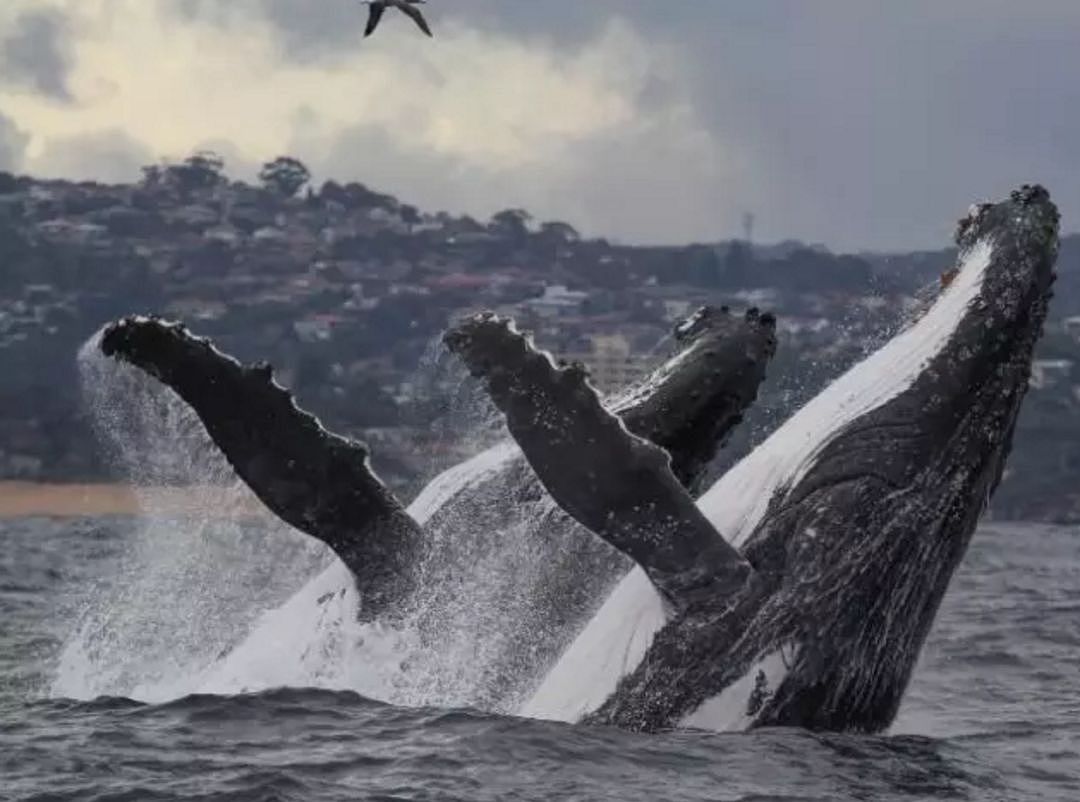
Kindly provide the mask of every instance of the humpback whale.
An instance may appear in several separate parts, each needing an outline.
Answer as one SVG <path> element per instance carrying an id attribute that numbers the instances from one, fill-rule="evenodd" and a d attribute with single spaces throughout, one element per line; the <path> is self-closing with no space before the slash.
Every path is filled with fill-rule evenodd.
<path id="1" fill-rule="evenodd" d="M 441 688 L 436 699 L 511 712 L 580 630 L 633 563 L 586 531 L 550 501 L 513 442 L 501 443 L 436 477 L 406 509 L 370 471 L 365 445 L 327 432 L 314 417 L 300 409 L 266 364 L 244 366 L 180 325 L 146 317 L 131 317 L 109 325 L 100 338 L 101 351 L 136 366 L 170 387 L 196 412 L 216 446 L 269 510 L 297 529 L 326 543 L 349 569 L 347 575 L 332 568 L 312 582 L 311 603 L 358 593 L 356 616 L 365 621 L 403 621 L 422 630 L 427 663 L 453 647 L 462 634 L 447 626 L 445 610 L 470 596 L 471 674 L 451 689 Z M 674 354 L 641 383 L 610 399 L 610 408 L 634 431 L 669 451 L 678 479 L 696 493 L 707 465 L 755 397 L 775 348 L 775 320 L 753 308 L 740 317 L 723 308 L 704 307 L 674 329 Z M 478 589 L 465 562 L 513 536 L 530 548 L 528 565 L 499 565 Z M 328 650 L 325 643 L 298 644 L 298 651 Z M 302 681 L 278 676 L 277 681 Z"/>
<path id="2" fill-rule="evenodd" d="M 827 388 L 709 490 L 697 506 L 674 479 L 662 450 L 630 433 L 599 405 L 592 391 L 575 372 L 556 368 L 505 321 L 479 317 L 447 335 L 448 345 L 482 378 L 542 482 L 562 508 L 640 566 L 615 592 L 545 681 L 524 712 L 654 731 L 679 726 L 727 729 L 767 725 L 876 732 L 891 724 L 939 604 L 983 511 L 1000 479 L 1049 302 L 1058 244 L 1058 213 L 1044 188 L 1027 186 L 999 204 L 976 206 L 958 227 L 959 261 L 955 277 L 920 320 Z"/>
<path id="3" fill-rule="evenodd" d="M 696 480 L 719 442 L 752 400 L 773 347 L 772 318 L 704 313 L 680 331 L 688 341 L 651 382 L 615 402 L 602 403 L 580 366 L 559 367 L 503 318 L 475 316 L 447 332 L 446 344 L 486 386 L 520 451 L 505 444 L 439 477 L 406 509 L 370 471 L 364 447 L 329 433 L 298 407 L 265 366 L 242 366 L 180 327 L 141 317 L 108 326 L 101 339 L 102 352 L 135 365 L 171 387 L 193 409 L 237 473 L 278 517 L 331 546 L 352 573 L 362 620 L 391 622 L 413 614 L 439 560 L 428 560 L 432 528 L 444 527 L 482 547 L 490 516 L 469 527 L 453 511 L 492 516 L 492 506 L 469 506 L 487 490 L 503 494 L 502 514 L 520 498 L 547 500 L 522 507 L 545 523 L 528 531 L 557 568 L 537 607 L 555 626 L 514 633 L 509 651 L 498 653 L 494 695 L 450 700 L 537 716 L 654 731 L 675 727 L 726 729 L 771 725 L 876 732 L 891 723 L 941 599 L 1003 470 L 1049 300 L 1057 249 L 1057 212 L 1044 188 L 1027 186 L 1000 203 L 975 206 L 957 230 L 959 257 L 956 274 L 921 318 L 832 384 L 695 501 Z M 531 658 L 536 640 L 535 670 L 510 680 Z M 559 561 L 563 548 L 591 559 Z"/>

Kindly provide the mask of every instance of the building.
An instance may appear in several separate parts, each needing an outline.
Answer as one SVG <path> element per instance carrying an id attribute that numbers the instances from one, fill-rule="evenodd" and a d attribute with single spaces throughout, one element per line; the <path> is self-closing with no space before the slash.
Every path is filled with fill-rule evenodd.
<path id="1" fill-rule="evenodd" d="M 1071 373 L 1073 361 L 1066 359 L 1055 359 L 1053 360 L 1034 360 L 1032 364 L 1031 378 L 1030 383 L 1032 388 L 1041 389 L 1052 386 L 1063 380 L 1067 380 Z"/>
<path id="2" fill-rule="evenodd" d="M 588 297 L 588 293 L 570 290 L 564 285 L 549 285 L 544 288 L 544 294 L 540 297 L 524 302 L 522 306 L 541 318 L 553 318 L 579 314 Z"/>
<path id="3" fill-rule="evenodd" d="M 646 377 L 654 366 L 655 359 L 642 354 L 634 354 L 628 339 L 620 333 L 610 335 L 596 335 L 589 337 L 592 347 L 589 352 L 567 353 L 561 358 L 567 363 L 579 362 L 585 365 L 589 373 L 591 383 L 602 393 L 611 393 L 622 389 Z"/>

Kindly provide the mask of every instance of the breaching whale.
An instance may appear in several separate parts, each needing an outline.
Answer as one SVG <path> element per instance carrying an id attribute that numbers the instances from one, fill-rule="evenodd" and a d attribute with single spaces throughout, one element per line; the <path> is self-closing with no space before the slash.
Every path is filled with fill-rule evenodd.
<path id="1" fill-rule="evenodd" d="M 1000 204 L 977 206 L 960 224 L 956 238 L 960 253 L 957 275 L 921 319 L 827 388 L 725 476 L 696 505 L 674 480 L 662 451 L 630 433 L 600 407 L 589 386 L 575 372 L 556 368 L 504 321 L 481 316 L 448 335 L 448 343 L 486 384 L 535 470 L 558 504 L 598 535 L 633 558 L 641 570 L 627 577 L 551 673 L 526 712 L 651 731 L 682 725 L 721 729 L 766 725 L 877 732 L 891 724 L 943 595 L 1002 472 L 1049 302 L 1057 249 L 1058 214 L 1044 188 L 1025 187 Z"/>
<path id="2" fill-rule="evenodd" d="M 1057 212 L 1043 188 L 1026 186 L 1001 203 L 976 207 L 959 226 L 959 272 L 921 319 L 827 388 L 695 502 L 685 486 L 680 449 L 603 407 L 579 367 L 559 368 L 502 319 L 475 317 L 448 333 L 447 343 L 484 382 L 530 465 L 554 502 L 611 549 L 636 562 L 520 709 L 528 715 L 603 723 L 649 732 L 684 725 L 719 729 L 788 724 L 820 729 L 878 731 L 891 722 L 944 592 L 1003 469 L 1050 295 L 1057 244 Z M 259 368 L 244 368 L 179 329 L 141 318 L 123 321 L 106 330 L 101 349 L 157 376 L 191 405 L 244 481 L 283 519 L 329 543 L 354 572 L 364 616 L 393 617 L 415 590 L 414 557 L 424 540 L 422 528 L 370 473 L 362 448 L 327 433 Z M 470 485 L 461 471 L 430 493 L 429 505 Z M 560 643 L 578 627 L 566 624 L 549 643 Z M 562 600 L 557 594 L 543 608 L 557 617 Z M 568 599 L 568 607 L 580 614 L 589 605 Z"/>
<path id="3" fill-rule="evenodd" d="M 300 410 L 289 393 L 275 382 L 267 364 L 244 366 L 178 325 L 150 318 L 128 318 L 106 327 L 99 342 L 104 353 L 136 365 L 171 388 L 197 413 L 208 433 L 239 476 L 271 511 L 294 527 L 328 544 L 349 571 L 333 565 L 290 605 L 319 605 L 321 610 L 299 613 L 321 619 L 322 629 L 296 645 L 292 660 L 311 652 L 340 651 L 337 620 L 325 625 L 329 608 L 355 601 L 353 609 L 332 610 L 329 617 L 358 615 L 364 620 L 401 621 L 421 630 L 425 662 L 444 661 L 443 674 L 452 670 L 462 633 L 447 625 L 447 607 L 462 605 L 461 596 L 485 592 L 468 614 L 469 668 L 464 678 L 436 677 L 436 690 L 405 698 L 513 711 L 584 625 L 633 563 L 579 526 L 549 499 L 512 440 L 495 446 L 436 477 L 406 509 L 370 471 L 365 445 L 328 433 L 314 417 Z M 753 309 L 742 315 L 706 306 L 674 328 L 674 354 L 642 382 L 609 401 L 629 428 L 669 451 L 678 479 L 695 492 L 709 462 L 756 395 L 775 347 L 775 320 Z M 486 586 L 478 589 L 472 559 L 514 537 L 529 549 L 527 565 L 502 564 L 482 578 Z M 265 682 L 314 682 L 311 672 L 302 675 L 274 673 Z M 272 616 L 264 624 L 267 639 L 283 625 Z M 277 653 L 250 658 L 289 663 Z"/>

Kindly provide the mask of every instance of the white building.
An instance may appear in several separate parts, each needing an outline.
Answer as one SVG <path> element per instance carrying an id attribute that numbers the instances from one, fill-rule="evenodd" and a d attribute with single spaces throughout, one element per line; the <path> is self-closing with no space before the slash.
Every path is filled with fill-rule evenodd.
<path id="1" fill-rule="evenodd" d="M 1068 378 L 1071 372 L 1073 361 L 1065 359 L 1058 359 L 1054 360 L 1033 360 L 1030 384 L 1033 389 L 1042 389 L 1056 384 L 1060 381 Z"/>
<path id="2" fill-rule="evenodd" d="M 589 338 L 592 346 L 591 351 L 584 353 L 568 353 L 561 358 L 569 363 L 579 362 L 585 365 L 589 373 L 591 383 L 602 393 L 611 393 L 624 388 L 644 378 L 651 370 L 655 361 L 645 356 L 633 353 L 628 339 L 619 333 L 611 335 L 595 335 Z"/>
<path id="3" fill-rule="evenodd" d="M 521 304 L 538 316 L 544 318 L 552 318 L 579 314 L 583 305 L 588 298 L 588 293 L 570 290 L 564 285 L 551 285 L 546 287 L 542 296 L 525 302 Z"/>

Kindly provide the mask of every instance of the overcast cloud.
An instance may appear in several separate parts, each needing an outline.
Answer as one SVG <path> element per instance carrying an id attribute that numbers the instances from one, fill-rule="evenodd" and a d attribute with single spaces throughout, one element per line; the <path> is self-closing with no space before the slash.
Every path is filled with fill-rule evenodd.
<path id="1" fill-rule="evenodd" d="M 543 0 L 432 0 L 426 9 L 438 37 L 427 41 L 401 15 L 389 15 L 376 38 L 360 39 L 366 10 L 351 0 L 5 0 L 0 15 L 4 70 L 0 70 L 0 111 L 30 138 L 25 143 L 0 122 L 0 157 L 34 174 L 135 178 L 140 162 L 212 145 L 227 155 L 233 175 L 251 178 L 261 161 L 286 152 L 307 161 L 319 179 L 360 180 L 423 207 L 485 215 L 503 207 L 524 206 L 542 218 L 566 219 L 589 233 L 632 242 L 712 241 L 736 234 L 743 211 L 757 213 L 759 240 L 796 237 L 841 249 L 935 247 L 946 245 L 953 222 L 972 200 L 1000 195 L 1022 181 L 1047 183 L 1073 229 L 1080 210 L 1080 4 L 1074 0 L 906 0 L 901 4 L 854 0 Z"/>
<path id="2" fill-rule="evenodd" d="M 22 163 L 25 148 L 28 139 L 14 124 L 11 119 L 0 113 L 0 170 L 11 170 L 18 169 Z"/>
<path id="3" fill-rule="evenodd" d="M 26 8 L 5 26 L 0 43 L 0 73 L 8 83 L 24 86 L 33 91 L 58 100 L 70 100 L 70 94 L 67 85 L 68 76 L 72 66 L 66 17 L 55 8 Z"/>

